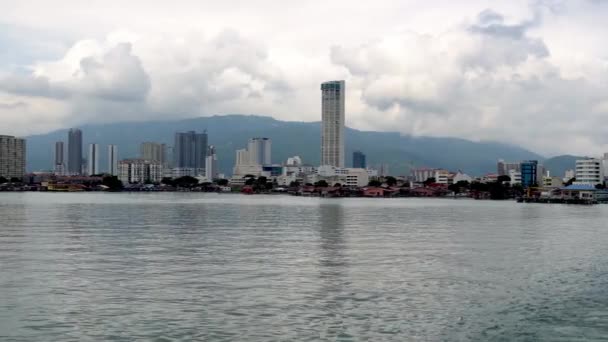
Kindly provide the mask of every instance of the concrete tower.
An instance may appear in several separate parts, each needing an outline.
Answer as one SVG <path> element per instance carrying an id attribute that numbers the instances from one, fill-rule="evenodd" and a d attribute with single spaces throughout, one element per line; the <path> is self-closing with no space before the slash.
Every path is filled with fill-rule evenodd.
<path id="1" fill-rule="evenodd" d="M 321 84 L 322 98 L 322 116 L 321 149 L 321 165 L 330 165 L 336 167 L 344 167 L 345 161 L 344 129 L 345 125 L 345 81 L 329 81 Z"/>

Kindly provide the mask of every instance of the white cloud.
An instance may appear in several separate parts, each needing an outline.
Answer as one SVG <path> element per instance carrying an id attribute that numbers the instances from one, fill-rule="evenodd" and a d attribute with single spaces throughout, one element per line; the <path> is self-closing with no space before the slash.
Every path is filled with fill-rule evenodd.
<path id="1" fill-rule="evenodd" d="M 0 34 L 0 41 L 18 49 L 24 65 L 0 67 L 0 115 L 13 134 L 25 134 L 90 122 L 188 117 L 213 114 L 256 113 L 291 120 L 319 120 L 319 82 L 331 79 L 347 79 L 347 124 L 360 129 L 395 130 L 410 134 L 489 139 L 518 144 L 542 153 L 553 154 L 562 152 L 592 154 L 608 150 L 608 130 L 603 128 L 608 114 L 608 49 L 602 42 L 607 30 L 601 24 L 608 13 L 608 5 L 600 1 L 492 1 L 472 0 L 455 4 L 451 1 L 381 0 L 370 2 L 334 1 L 329 3 L 319 0 L 291 3 L 272 0 L 182 1 L 178 4 L 154 3 L 134 0 L 127 3 L 65 0 L 60 4 L 23 0 L 7 8 L 0 16 L 5 28 L 31 27 L 36 29 L 8 30 L 10 37 Z M 73 42 L 58 59 L 57 50 L 69 39 Z M 41 56 L 41 46 L 53 46 L 47 57 Z M 70 38 L 50 40 L 61 32 Z M 15 40 L 15 32 L 21 32 L 21 41 Z M 35 46 L 35 53 L 24 51 Z"/>

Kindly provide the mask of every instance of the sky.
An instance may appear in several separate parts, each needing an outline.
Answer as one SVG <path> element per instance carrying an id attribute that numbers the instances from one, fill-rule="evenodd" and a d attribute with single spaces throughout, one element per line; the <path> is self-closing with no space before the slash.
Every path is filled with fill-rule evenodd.
<path id="1" fill-rule="evenodd" d="M 420 136 L 457 137 L 478 141 L 489 140 L 517 145 L 548 156 L 561 154 L 598 155 L 608 152 L 608 29 L 608 0 L 449 0 L 377 0 L 371 1 L 325 0 L 176 0 L 172 1 L 62 0 L 0 0 L 0 105 L 0 133 L 23 136 L 91 123 L 174 119 L 227 114 L 254 114 L 295 121 L 320 121 L 320 83 L 330 80 L 346 80 L 346 124 L 355 129 L 398 132 Z"/>

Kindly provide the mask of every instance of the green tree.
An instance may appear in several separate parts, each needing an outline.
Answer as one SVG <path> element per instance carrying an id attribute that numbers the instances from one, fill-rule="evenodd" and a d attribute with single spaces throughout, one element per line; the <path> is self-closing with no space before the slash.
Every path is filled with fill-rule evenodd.
<path id="1" fill-rule="evenodd" d="M 189 188 L 191 188 L 199 184 L 199 180 L 191 176 L 184 176 L 178 178 L 174 180 L 174 184 L 178 187 Z"/>
<path id="2" fill-rule="evenodd" d="M 110 191 L 119 191 L 123 189 L 123 183 L 115 176 L 104 176 L 102 180 L 102 185 L 103 185 L 108 187 Z"/>
<path id="3" fill-rule="evenodd" d="M 505 175 L 502 175 L 497 177 L 497 182 L 500 183 L 507 182 L 511 182 L 511 178 L 509 176 Z"/>
<path id="4" fill-rule="evenodd" d="M 575 181 L 576 183 L 576 179 L 575 177 L 570 179 L 565 183 L 565 186 L 569 186 L 573 184 Z"/>
<path id="5" fill-rule="evenodd" d="M 12 183 L 21 183 L 22 181 L 22 179 L 21 178 L 13 177 L 10 179 L 11 184 Z"/>
<path id="6" fill-rule="evenodd" d="M 8 179 L 4 177 L 0 176 L 0 184 L 3 184 L 8 182 Z"/>
<path id="7" fill-rule="evenodd" d="M 342 187 L 342 184 L 340 183 L 336 183 L 335 182 L 334 187 Z"/>
<path id="8" fill-rule="evenodd" d="M 173 186 L 175 185 L 173 178 L 169 177 L 163 177 L 161 181 L 161 185 L 162 184 Z"/>
<path id="9" fill-rule="evenodd" d="M 289 186 L 292 187 L 300 187 L 300 183 L 297 181 L 292 181 Z"/>
<path id="10" fill-rule="evenodd" d="M 219 179 L 216 181 L 217 185 L 222 186 L 227 186 L 229 183 L 230 182 L 226 179 Z"/>
<path id="11" fill-rule="evenodd" d="M 248 186 L 252 186 L 256 182 L 255 178 L 247 178 L 244 184 Z"/>
<path id="12" fill-rule="evenodd" d="M 391 176 L 387 176 L 386 178 L 385 176 L 385 183 L 389 186 L 393 186 L 397 184 L 397 180 L 396 178 Z"/>
<path id="13" fill-rule="evenodd" d="M 369 180 L 368 186 L 373 187 L 378 187 L 382 185 L 382 183 L 380 181 L 376 180 L 371 180 L 370 182 Z"/>
<path id="14" fill-rule="evenodd" d="M 329 186 L 329 185 L 326 180 L 321 180 L 317 182 L 313 185 L 316 187 L 319 187 L 324 188 Z"/>
<path id="15" fill-rule="evenodd" d="M 430 185 L 436 183 L 436 179 L 433 177 L 429 177 L 428 179 L 423 182 L 423 184 L 425 187 Z"/>
<path id="16" fill-rule="evenodd" d="M 458 184 L 452 184 L 448 186 L 448 190 L 449 190 L 457 194 L 461 192 L 461 187 L 458 186 Z"/>

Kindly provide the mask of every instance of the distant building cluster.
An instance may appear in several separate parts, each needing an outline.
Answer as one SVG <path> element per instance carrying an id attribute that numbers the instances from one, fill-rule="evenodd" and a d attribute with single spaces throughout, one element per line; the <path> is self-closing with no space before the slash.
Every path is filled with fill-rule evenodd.
<path id="1" fill-rule="evenodd" d="M 216 146 L 210 145 L 207 131 L 198 131 L 175 132 L 172 146 L 162 142 L 142 141 L 137 153 L 121 160 L 117 143 L 104 146 L 91 141 L 85 150 L 83 131 L 77 128 L 70 129 L 67 133 L 67 141 L 58 141 L 50 148 L 53 152 L 52 161 L 53 176 L 72 186 L 75 181 L 83 183 L 100 180 L 108 176 L 114 176 L 124 184 L 157 184 L 169 179 L 195 179 L 203 184 L 223 180 L 222 184 L 241 187 L 253 184 L 255 179 L 263 179 L 278 187 L 310 186 L 321 185 L 338 188 L 364 188 L 367 195 L 398 191 L 388 188 L 398 183 L 411 189 L 410 193 L 422 196 L 447 193 L 449 188 L 458 193 L 459 185 L 475 192 L 484 187 L 477 186 L 475 191 L 469 184 L 506 184 L 527 189 L 554 189 L 569 185 L 603 187 L 608 177 L 608 153 L 600 158 L 586 158 L 579 160 L 561 177 L 550 174 L 541 163 L 535 160 L 513 161 L 498 160 L 495 173 L 474 177 L 459 170 L 455 171 L 442 168 L 415 167 L 411 164 L 409 176 L 390 177 L 389 165 L 384 163 L 373 164 L 372 168 L 366 155 L 362 150 L 353 150 L 351 167 L 345 166 L 345 150 L 346 86 L 345 81 L 340 80 L 321 83 L 321 140 L 319 144 L 319 163 L 311 163 L 296 155 L 281 161 L 273 160 L 272 140 L 267 137 L 250 137 L 235 153 L 235 161 L 230 179 L 220 173 Z M 26 143 L 24 139 L 0 135 L 0 177 L 8 179 L 23 178 L 26 170 Z M 383 190 L 367 189 L 369 184 L 379 183 L 387 185 Z"/>

